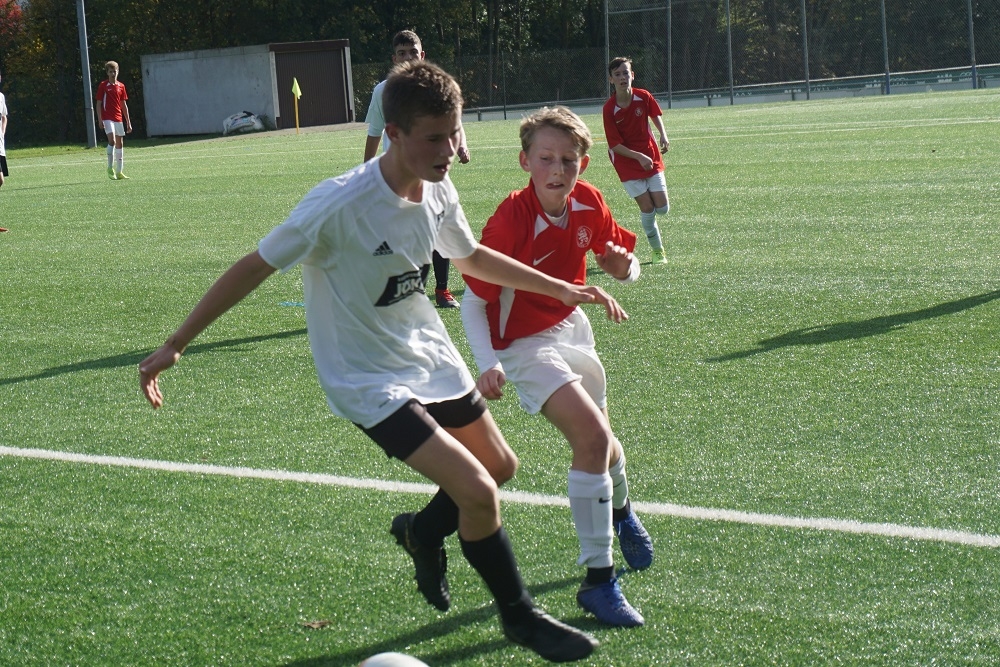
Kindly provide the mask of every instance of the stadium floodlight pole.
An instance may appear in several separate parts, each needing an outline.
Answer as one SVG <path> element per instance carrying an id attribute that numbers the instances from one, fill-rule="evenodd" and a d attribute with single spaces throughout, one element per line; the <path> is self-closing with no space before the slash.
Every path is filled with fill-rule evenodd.
<path id="1" fill-rule="evenodd" d="M 84 105 L 87 133 L 87 148 L 95 148 L 97 144 L 92 88 L 89 61 L 89 54 L 85 16 L 84 0 L 77 0 L 77 11 L 84 95 Z"/>
<path id="2" fill-rule="evenodd" d="M 973 5 L 972 0 L 967 0 L 968 18 L 968 23 L 969 43 L 972 81 L 972 87 L 974 90 L 978 88 L 978 82 L 975 51 L 974 30 Z"/>
<path id="3" fill-rule="evenodd" d="M 883 51 L 885 75 L 884 88 L 884 94 L 890 94 L 890 72 L 888 46 L 885 0 L 880 0 L 881 12 L 881 22 L 883 45 Z"/>
<path id="4" fill-rule="evenodd" d="M 728 63 L 729 90 L 730 102 L 732 106 L 734 103 L 733 66 L 732 43 L 731 17 L 729 0 L 725 0 L 725 4 L 727 27 L 727 41 Z"/>
<path id="5" fill-rule="evenodd" d="M 806 0 L 801 0 L 802 30 L 803 51 L 804 65 L 804 71 L 806 88 L 807 100 L 811 98 L 809 64 L 808 41 L 807 15 L 806 12 Z"/>

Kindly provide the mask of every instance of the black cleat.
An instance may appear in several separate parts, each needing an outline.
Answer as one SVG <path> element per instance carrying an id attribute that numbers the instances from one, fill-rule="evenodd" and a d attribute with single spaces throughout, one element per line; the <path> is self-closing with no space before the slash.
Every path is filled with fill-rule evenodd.
<path id="1" fill-rule="evenodd" d="M 429 604 L 442 611 L 448 611 L 450 604 L 450 595 L 446 578 L 447 560 L 444 548 L 430 549 L 420 546 L 413 533 L 412 525 L 415 514 L 405 513 L 396 516 L 392 522 L 390 531 L 398 543 L 413 559 L 415 567 L 415 577 L 419 589 Z"/>
<path id="2" fill-rule="evenodd" d="M 512 642 L 534 651 L 544 659 L 554 662 L 569 662 L 579 660 L 590 655 L 599 644 L 596 639 L 577 629 L 558 621 L 536 607 L 532 607 L 526 616 L 519 622 L 502 622 L 505 636 Z"/>

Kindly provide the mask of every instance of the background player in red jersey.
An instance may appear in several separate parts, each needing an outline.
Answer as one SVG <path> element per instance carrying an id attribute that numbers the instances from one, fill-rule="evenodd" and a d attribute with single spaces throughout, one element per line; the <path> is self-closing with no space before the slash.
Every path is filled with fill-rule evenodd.
<path id="1" fill-rule="evenodd" d="M 656 215 L 665 215 L 669 210 L 669 201 L 661 152 L 669 151 L 669 143 L 662 121 L 662 112 L 654 97 L 646 90 L 631 87 L 634 77 L 631 60 L 625 56 L 612 59 L 608 67 L 610 81 L 615 88 L 615 93 L 603 106 L 603 121 L 611 161 L 625 189 L 639 205 L 641 225 L 650 243 L 654 263 L 666 263 L 662 240 L 656 221 Z M 651 121 L 659 133 L 659 146 L 655 141 L 649 126 Z"/>
<path id="2" fill-rule="evenodd" d="M 487 399 L 500 399 L 507 377 L 516 385 L 522 407 L 531 414 L 541 413 L 564 434 L 573 452 L 568 479 L 570 507 L 582 551 L 578 563 L 588 567 L 586 578 L 577 595 L 578 603 L 604 623 L 616 626 L 641 626 L 645 620 L 626 600 L 614 575 L 612 548 L 615 531 L 627 563 L 637 570 L 650 566 L 653 558 L 652 541 L 629 504 L 623 448 L 609 426 L 605 371 L 596 351 L 590 322 L 580 309 L 547 297 L 465 276 L 469 289 L 463 303 L 463 323 L 481 375 L 476 386 Z M 529 185 L 502 202 L 483 230 L 481 243 L 553 277 L 580 285 L 585 283 L 588 251 L 594 253 L 598 266 L 623 284 L 635 281 L 641 269 L 632 253 L 637 236 L 617 225 L 597 188 L 577 178 L 589 163 L 590 133 L 583 121 L 566 107 L 543 108 L 522 120 L 520 164 L 531 176 Z"/>
<path id="3" fill-rule="evenodd" d="M 112 180 L 121 180 L 129 178 L 123 173 L 123 149 L 124 135 L 132 131 L 128 109 L 126 101 L 128 97 L 124 84 L 118 81 L 119 65 L 114 61 L 108 61 L 105 65 L 108 79 L 100 83 L 96 98 L 98 105 L 99 119 L 104 128 L 108 141 L 107 153 L 108 175 Z"/>

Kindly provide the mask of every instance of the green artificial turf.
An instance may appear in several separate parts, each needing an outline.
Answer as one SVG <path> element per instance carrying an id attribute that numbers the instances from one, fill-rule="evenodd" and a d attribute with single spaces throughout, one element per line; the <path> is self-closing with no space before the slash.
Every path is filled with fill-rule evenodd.
<path id="1" fill-rule="evenodd" d="M 584 118 L 598 137 L 585 177 L 600 187 L 619 222 L 637 232 L 644 275 L 632 286 L 620 286 L 594 268 L 590 279 L 618 297 L 632 318 L 617 326 L 588 308 L 608 374 L 610 418 L 626 449 L 633 500 L 813 519 L 839 519 L 1000 536 L 1000 177 L 1000 93 L 980 91 L 667 111 L 670 214 L 660 221 L 670 263 L 651 266 L 635 203 L 624 193 L 607 159 L 599 116 Z M 195 340 L 180 363 L 161 378 L 167 404 L 154 413 L 139 395 L 137 363 L 171 333 L 215 279 L 285 216 L 313 184 L 356 165 L 363 151 L 363 129 L 132 146 L 126 140 L 124 183 L 106 179 L 103 149 L 7 150 L 11 176 L 0 191 L 0 307 L 0 446 L 412 482 L 422 480 L 328 411 L 315 376 L 307 341 L 299 271 L 272 278 Z M 408 560 L 387 532 L 393 514 L 418 508 L 426 496 L 356 488 L 0 456 L 0 665 L 352 665 L 379 651 L 407 651 L 433 666 L 542 664 L 541 659 L 502 640 L 485 588 L 449 542 L 453 610 L 442 615 L 419 599 Z M 567 509 L 507 502 L 503 512 L 528 585 L 547 611 L 595 634 L 603 644 L 587 666 L 1000 664 L 1000 548 L 645 514 L 658 554 L 651 570 L 623 574 L 623 590 L 648 620 L 644 629 L 603 629 L 575 607 L 577 544 Z M 477 232 L 507 193 L 528 183 L 517 162 L 517 120 L 467 124 L 472 161 L 451 171 L 468 218 Z M 514 391 L 490 408 L 522 461 L 510 490 L 564 496 L 569 449 L 547 421 L 520 412 Z M 467 352 L 458 312 L 440 311 L 460 349 Z M 464 284 L 453 270 L 451 289 L 461 298 Z"/>

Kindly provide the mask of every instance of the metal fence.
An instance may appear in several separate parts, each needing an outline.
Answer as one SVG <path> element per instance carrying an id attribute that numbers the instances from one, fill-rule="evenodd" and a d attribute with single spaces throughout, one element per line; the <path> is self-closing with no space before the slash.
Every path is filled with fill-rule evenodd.
<path id="1" fill-rule="evenodd" d="M 1000 3 L 995 0 L 760 0 L 605 0 L 605 44 L 601 48 L 507 53 L 436 60 L 460 81 L 469 111 L 492 115 L 553 102 L 598 103 L 610 95 L 605 66 L 612 56 L 627 55 L 633 59 L 636 84 L 672 104 L 725 104 L 758 99 L 798 99 L 837 94 L 886 94 L 907 90 L 992 87 L 1000 84 Z M 372 87 L 387 74 L 387 63 L 354 64 L 357 119 L 364 120 Z"/>

